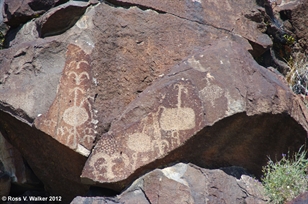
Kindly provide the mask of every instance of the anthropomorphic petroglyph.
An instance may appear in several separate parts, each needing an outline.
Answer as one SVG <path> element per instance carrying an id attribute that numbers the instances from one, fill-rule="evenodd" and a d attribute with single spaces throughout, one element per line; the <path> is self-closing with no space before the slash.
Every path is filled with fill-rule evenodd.
<path id="1" fill-rule="evenodd" d="M 90 149 L 92 148 L 96 133 L 95 128 L 95 116 L 92 110 L 92 98 L 87 94 L 92 82 L 90 62 L 90 57 L 81 49 L 77 46 L 72 44 L 68 46 L 66 57 L 66 62 L 60 82 L 57 95 L 55 100 L 48 112 L 37 119 L 36 125 L 42 130 L 54 137 L 59 141 L 86 156 L 90 153 Z"/>
<path id="2" fill-rule="evenodd" d="M 163 111 L 160 118 L 160 126 L 163 130 L 172 132 L 172 138 L 176 139 L 176 144 L 178 145 L 180 144 L 179 131 L 182 130 L 186 130 L 191 129 L 195 127 L 195 113 L 193 109 L 188 107 L 182 107 L 182 101 L 181 96 L 183 90 L 183 93 L 188 94 L 188 90 L 181 84 L 176 84 L 175 83 L 174 88 L 178 88 L 177 104 L 177 108 L 170 108 L 160 107 L 164 110 Z"/>

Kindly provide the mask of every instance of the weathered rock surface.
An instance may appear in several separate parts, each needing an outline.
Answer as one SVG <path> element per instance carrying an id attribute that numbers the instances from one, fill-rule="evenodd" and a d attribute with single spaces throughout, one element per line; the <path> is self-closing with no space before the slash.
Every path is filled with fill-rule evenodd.
<path id="1" fill-rule="evenodd" d="M 185 1 L 168 1 L 160 0 L 156 1 L 146 0 L 109 0 L 116 5 L 136 5 L 146 9 L 148 8 L 156 10 L 159 12 L 166 13 L 191 21 L 210 26 L 220 30 L 228 31 L 241 36 L 248 40 L 258 47 L 260 53 L 254 53 L 258 55 L 262 54 L 272 43 L 269 37 L 258 30 L 258 23 L 251 21 L 246 18 L 244 14 L 248 14 L 257 9 L 256 2 L 252 1 L 242 0 L 234 2 L 228 0 L 222 1 L 203 1 L 199 0 Z"/>
<path id="2" fill-rule="evenodd" d="M 266 155 L 274 155 L 278 152 L 286 151 L 289 145 L 298 147 L 303 144 L 306 136 L 307 124 L 306 118 L 308 113 L 301 101 L 290 90 L 283 80 L 272 72 L 258 65 L 247 51 L 240 45 L 228 39 L 216 41 L 202 51 L 191 56 L 173 69 L 164 77 L 149 87 L 134 101 L 130 104 L 119 119 L 113 123 L 108 133 L 102 136 L 92 152 L 83 171 L 82 177 L 115 189 L 119 189 L 131 182 L 142 173 L 152 168 L 179 160 L 192 162 L 202 166 L 217 167 L 233 165 L 242 166 L 257 175 L 261 174 L 261 166 L 266 164 Z"/>
<path id="3" fill-rule="evenodd" d="M 227 203 L 231 204 L 236 203 L 261 204 L 266 203 L 267 199 L 263 194 L 263 187 L 261 183 L 244 174 L 240 175 L 239 179 L 236 178 L 227 174 L 221 170 L 210 170 L 201 168 L 191 164 L 178 163 L 176 165 L 162 169 L 157 169 L 139 178 L 127 189 L 116 198 L 113 199 L 100 197 L 78 197 L 73 200 L 72 203 L 94 203 L 98 202 L 103 203 L 125 203 L 129 204 L 138 203 L 147 204 L 166 203 Z M 232 167 L 232 171 L 236 171 L 237 168 Z"/>

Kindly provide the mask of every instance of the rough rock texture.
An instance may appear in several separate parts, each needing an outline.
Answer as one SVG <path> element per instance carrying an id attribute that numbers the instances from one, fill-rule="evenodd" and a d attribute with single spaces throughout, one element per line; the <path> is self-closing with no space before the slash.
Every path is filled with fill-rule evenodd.
<path id="1" fill-rule="evenodd" d="M 90 57 L 82 50 L 78 46 L 70 44 L 67 49 L 65 66 L 60 82 L 56 98 L 46 114 L 44 114 L 38 117 L 35 122 L 36 127 L 50 135 L 51 135 L 60 142 L 70 147 L 83 155 L 88 156 L 92 147 L 96 132 L 94 126 L 99 122 L 93 118 L 95 118 L 95 114 L 92 108 L 93 98 L 92 100 L 88 98 L 87 93 L 91 85 L 92 81 L 90 62 Z M 58 118 L 59 115 L 63 117 Z"/>
<path id="2" fill-rule="evenodd" d="M 92 152 L 83 171 L 82 177 L 118 190 L 130 183 L 143 172 L 167 163 L 178 161 L 191 161 L 201 166 L 217 167 L 231 165 L 242 166 L 257 175 L 261 174 L 261 166 L 265 164 L 267 159 L 265 155 L 274 155 L 278 152 L 286 151 L 289 146 L 298 147 L 303 144 L 306 136 L 308 112 L 301 102 L 299 97 L 297 98 L 281 78 L 272 72 L 258 65 L 247 51 L 240 45 L 228 39 L 224 39 L 211 44 L 173 68 L 168 74 L 141 93 L 138 98 L 130 104 L 119 119 L 113 123 L 108 133 L 102 136 Z"/>
<path id="3" fill-rule="evenodd" d="M 94 203 L 98 202 L 105 203 L 125 203 L 129 204 L 138 203 L 146 204 L 167 203 L 220 203 L 227 203 L 231 204 L 236 203 L 261 204 L 265 204 L 267 199 L 263 194 L 263 187 L 261 183 L 244 174 L 240 175 L 239 179 L 236 178 L 227 174 L 221 170 L 210 170 L 201 168 L 191 164 L 178 163 L 176 165 L 162 169 L 157 169 L 139 178 L 127 189 L 116 198 L 111 199 L 100 197 L 78 197 L 73 200 L 72 203 Z M 239 168 L 232 167 L 234 171 Z"/>
<path id="4" fill-rule="evenodd" d="M 196 0 L 188 1 L 190 0 L 182 1 L 168 1 L 160 0 L 156 1 L 146 0 L 109 0 L 116 5 L 137 5 L 145 9 L 150 8 L 163 13 L 165 12 L 172 15 L 195 22 L 213 27 L 217 29 L 227 31 L 243 37 L 258 47 L 260 53 L 254 53 L 258 55 L 262 54 L 272 43 L 268 36 L 259 32 L 257 23 L 249 20 L 244 16 L 257 9 L 255 1 L 246 0 L 242 0 L 234 2 L 229 0 L 221 1 L 206 1 Z"/>

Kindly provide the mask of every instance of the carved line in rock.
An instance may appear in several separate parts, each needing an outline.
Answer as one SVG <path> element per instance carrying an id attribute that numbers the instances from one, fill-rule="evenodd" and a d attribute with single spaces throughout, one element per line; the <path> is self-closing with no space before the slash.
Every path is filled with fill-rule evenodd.
<path id="1" fill-rule="evenodd" d="M 47 115 L 43 117 L 42 125 L 42 129 L 53 136 L 64 144 L 86 156 L 88 156 L 96 133 L 94 115 L 92 110 L 92 106 L 90 102 L 90 97 L 87 96 L 87 90 L 91 83 L 91 80 L 89 59 L 82 49 L 75 45 L 69 45 L 67 52 L 67 60 L 62 77 L 61 77 L 59 90 L 56 98 Z M 55 132 L 51 131 L 55 130 Z"/>
<path id="2" fill-rule="evenodd" d="M 182 130 L 186 130 L 191 129 L 195 127 L 195 118 L 196 118 L 194 110 L 191 108 L 185 107 L 181 107 L 182 101 L 181 97 L 182 91 L 182 89 L 185 94 L 188 94 L 188 90 L 181 84 L 177 84 L 173 85 L 178 88 L 177 108 L 167 108 L 163 107 L 163 111 L 160 118 L 160 124 L 162 129 L 166 131 L 171 131 L 172 133 L 172 138 L 176 139 L 177 143 L 177 145 L 180 145 L 180 138 L 179 131 Z"/>
<path id="3" fill-rule="evenodd" d="M 98 152 L 91 156 L 89 163 L 94 169 L 92 172 L 95 179 L 98 180 L 101 175 L 103 178 L 110 180 L 123 175 L 117 175 L 114 171 L 116 165 L 120 165 L 127 170 L 131 169 L 135 170 L 138 161 L 145 162 L 151 159 L 145 153 L 154 153 L 159 157 L 165 154 L 170 145 L 169 141 L 162 136 L 162 131 L 171 132 L 171 141 L 173 149 L 180 144 L 180 135 L 179 131 L 192 129 L 196 126 L 195 122 L 196 118 L 194 110 L 188 107 L 182 107 L 182 92 L 188 95 L 188 89 L 182 84 L 175 84 L 174 88 L 178 88 L 176 108 L 167 108 L 163 106 L 159 106 L 157 111 L 151 113 L 140 122 L 138 126 L 142 128 L 142 131 L 126 135 L 126 146 L 133 152 L 130 157 L 123 152 L 119 153 L 113 152 L 112 154 L 105 151 L 104 146 L 101 152 Z"/>

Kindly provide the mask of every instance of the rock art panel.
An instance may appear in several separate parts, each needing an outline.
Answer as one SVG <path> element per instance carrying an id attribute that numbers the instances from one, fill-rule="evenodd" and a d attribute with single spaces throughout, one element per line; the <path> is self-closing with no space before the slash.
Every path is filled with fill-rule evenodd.
<path id="1" fill-rule="evenodd" d="M 87 93 L 91 85 L 92 81 L 90 62 L 90 56 L 85 53 L 80 47 L 70 44 L 67 49 L 65 65 L 58 89 L 56 98 L 52 105 L 47 113 L 40 116 L 36 119 L 35 124 L 38 128 L 52 136 L 59 141 L 80 153 L 86 156 L 88 155 L 91 148 L 92 148 L 96 133 L 95 126 L 98 122 L 95 118 L 92 106 L 93 99 Z"/>
<path id="2" fill-rule="evenodd" d="M 178 147 L 188 139 L 190 135 L 197 131 L 200 127 L 201 122 L 200 109 L 201 103 L 190 81 L 183 79 L 177 80 L 157 91 L 159 96 L 152 111 L 143 118 L 126 129 L 117 133 L 109 133 L 104 135 L 101 139 L 91 155 L 83 172 L 82 177 L 88 177 L 95 181 L 118 181 L 124 179 L 132 173 L 142 166 L 154 161 L 155 159 L 165 157 L 170 150 Z"/>

